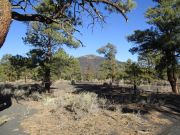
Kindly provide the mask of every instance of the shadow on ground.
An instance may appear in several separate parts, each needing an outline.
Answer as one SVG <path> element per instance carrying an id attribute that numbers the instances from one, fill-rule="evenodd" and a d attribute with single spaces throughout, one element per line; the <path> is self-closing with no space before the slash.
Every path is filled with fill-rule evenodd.
<path id="1" fill-rule="evenodd" d="M 161 117 L 167 119 L 173 123 L 169 125 L 165 128 L 161 125 L 154 125 L 158 126 L 162 126 L 162 131 L 157 135 L 170 135 L 168 134 L 174 135 L 178 135 L 180 132 L 180 95 L 175 95 L 171 93 L 159 93 L 150 91 L 142 90 L 137 90 L 136 94 L 134 94 L 134 92 L 132 88 L 128 87 L 120 87 L 116 86 L 112 87 L 106 87 L 102 85 L 90 84 L 84 84 L 80 83 L 74 85 L 77 90 L 73 93 L 77 94 L 83 92 L 92 92 L 97 93 L 98 97 L 105 98 L 110 102 L 113 104 L 120 105 L 122 106 L 122 113 L 130 113 L 143 115 L 148 113 L 154 110 L 160 112 L 161 112 L 159 117 Z"/>
<path id="2" fill-rule="evenodd" d="M 1 111 L 11 106 L 12 104 L 11 97 L 9 96 L 4 96 L 0 95 L 0 111 Z"/>
<path id="3" fill-rule="evenodd" d="M 41 94 L 45 92 L 44 87 L 42 85 L 38 84 L 24 84 L 20 85 L 12 84 L 1 84 L 0 87 L 0 111 L 1 111 L 11 106 L 12 104 L 12 98 L 13 98 L 18 102 L 20 100 L 25 100 L 32 97 L 32 95 L 36 95 L 34 94 L 35 92 L 37 97 L 38 95 L 36 94 Z M 52 89 L 54 89 L 53 87 Z"/>
<path id="4" fill-rule="evenodd" d="M 132 88 L 128 87 L 122 87 L 117 86 L 109 87 L 101 85 L 91 84 L 84 84 L 80 83 L 75 85 L 75 86 L 77 90 L 73 93 L 89 92 L 93 92 L 97 94 L 99 98 L 100 97 L 105 98 L 109 101 L 114 104 L 128 105 L 132 104 L 136 107 L 132 108 L 130 108 L 126 106 L 122 111 L 129 113 L 134 113 L 138 112 L 138 108 L 140 111 L 140 109 L 144 111 L 144 113 L 152 109 L 154 109 L 162 112 L 175 114 L 180 116 L 180 95 L 175 95 L 171 93 L 158 93 L 150 91 L 142 90 L 137 90 L 136 94 L 134 94 L 134 90 Z"/>

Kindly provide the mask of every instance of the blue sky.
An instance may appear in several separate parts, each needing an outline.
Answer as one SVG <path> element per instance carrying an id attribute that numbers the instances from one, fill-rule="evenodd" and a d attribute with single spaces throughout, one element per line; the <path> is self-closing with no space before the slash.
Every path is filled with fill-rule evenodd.
<path id="1" fill-rule="evenodd" d="M 76 37 L 82 41 L 85 45 L 85 47 L 81 47 L 77 49 L 70 49 L 66 47 L 64 47 L 67 52 L 71 55 L 76 57 L 83 56 L 81 55 L 93 54 L 98 55 L 96 51 L 96 50 L 102 46 L 106 45 L 107 43 L 111 43 L 117 46 L 117 48 L 118 52 L 116 58 L 121 61 L 125 61 L 130 58 L 134 60 L 134 61 L 137 60 L 137 55 L 132 55 L 129 51 L 129 50 L 132 46 L 132 44 L 127 42 L 127 41 L 126 37 L 131 34 L 132 34 L 134 30 L 141 29 L 145 29 L 149 27 L 146 23 L 146 20 L 144 16 L 145 11 L 150 7 L 152 7 L 154 3 L 150 0 L 135 0 L 137 4 L 137 7 L 131 11 L 128 15 L 129 20 L 127 24 L 124 19 L 121 15 L 117 14 L 111 14 L 106 20 L 106 24 L 103 25 L 103 28 L 98 25 L 94 26 L 93 33 L 91 28 L 87 28 L 87 23 L 82 27 L 79 28 L 80 32 L 81 30 L 82 35 L 76 33 Z M 22 40 L 22 37 L 26 36 L 25 35 L 26 29 L 26 25 L 21 22 L 15 21 L 12 22 L 6 41 L 2 48 L 0 50 L 0 56 L 1 58 L 4 54 L 8 54 L 17 55 L 15 54 L 25 55 L 31 47 L 29 45 L 25 45 Z M 85 22 L 89 22 L 88 18 L 85 17 L 84 20 Z"/>

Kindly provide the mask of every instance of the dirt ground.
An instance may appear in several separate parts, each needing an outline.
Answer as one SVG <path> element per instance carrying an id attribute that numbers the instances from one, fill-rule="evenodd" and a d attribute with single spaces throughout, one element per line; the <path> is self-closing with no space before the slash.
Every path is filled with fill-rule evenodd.
<path id="1" fill-rule="evenodd" d="M 180 131 L 176 130 L 180 124 L 179 122 L 180 118 L 178 113 L 169 113 L 169 111 L 164 112 L 162 111 L 157 111 L 157 109 L 147 109 L 148 111 L 144 113 L 140 111 L 136 112 L 136 111 L 123 113 L 121 109 L 125 106 L 130 108 L 136 106 L 139 110 L 143 107 L 132 104 L 125 104 L 127 105 L 120 104 L 116 104 L 111 101 L 111 105 L 109 107 L 105 107 L 91 108 L 91 111 L 85 112 L 87 111 L 78 109 L 78 111 L 74 110 L 68 108 L 68 104 L 65 108 L 65 105 L 59 105 L 58 101 L 64 101 L 63 97 L 69 96 L 76 96 L 79 94 L 75 92 L 78 91 L 77 87 L 67 84 L 69 83 L 64 83 L 56 82 L 53 86 L 53 94 L 46 96 L 44 96 L 42 100 L 38 101 L 32 101 L 24 102 L 23 104 L 27 105 L 31 108 L 37 111 L 34 115 L 28 117 L 21 122 L 21 126 L 26 133 L 32 135 L 93 135 L 162 135 L 167 135 L 170 133 L 173 135 L 179 135 Z M 86 91 L 85 87 L 83 91 Z"/>

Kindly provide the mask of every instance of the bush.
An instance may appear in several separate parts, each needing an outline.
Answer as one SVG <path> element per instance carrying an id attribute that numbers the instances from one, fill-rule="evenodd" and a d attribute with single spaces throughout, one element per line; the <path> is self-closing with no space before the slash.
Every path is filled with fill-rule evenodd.
<path id="1" fill-rule="evenodd" d="M 56 101 L 57 107 L 57 108 L 62 107 L 71 112 L 75 114 L 75 118 L 77 119 L 82 117 L 83 116 L 88 113 L 95 113 L 99 110 L 99 106 L 97 94 L 88 92 L 83 92 L 79 94 L 77 94 L 67 93 L 61 97 Z"/>
<path id="2" fill-rule="evenodd" d="M 42 95 L 38 92 L 33 92 L 30 96 L 34 101 L 38 101 L 42 99 Z"/>
<path id="3" fill-rule="evenodd" d="M 21 89 L 16 89 L 13 94 L 14 94 L 15 97 L 25 97 L 25 96 L 27 92 L 25 90 Z"/>
<path id="4" fill-rule="evenodd" d="M 5 88 L 1 90 L 0 93 L 0 94 L 4 96 L 11 95 L 13 94 L 12 90 L 8 88 Z"/>

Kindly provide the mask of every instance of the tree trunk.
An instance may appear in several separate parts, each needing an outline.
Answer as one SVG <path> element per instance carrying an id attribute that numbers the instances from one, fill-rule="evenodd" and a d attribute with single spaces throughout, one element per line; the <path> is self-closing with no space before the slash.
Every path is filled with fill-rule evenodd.
<path id="1" fill-rule="evenodd" d="M 133 89 L 134 89 L 134 93 L 136 96 L 137 92 L 137 86 L 135 80 L 134 82 Z"/>
<path id="2" fill-rule="evenodd" d="M 50 68 L 46 68 L 45 71 L 44 81 L 45 89 L 49 94 L 50 92 L 50 88 L 51 84 L 50 77 Z"/>
<path id="3" fill-rule="evenodd" d="M 178 94 L 179 92 L 178 86 L 177 82 L 178 78 L 175 71 L 172 69 L 167 69 L 167 72 L 168 80 L 170 83 L 172 90 L 173 93 Z"/>
<path id="4" fill-rule="evenodd" d="M 49 66 L 49 65 L 45 67 L 45 75 L 44 79 L 45 83 L 44 82 L 45 86 L 45 90 L 49 93 L 50 93 L 51 79 L 51 70 Z M 51 39 L 49 36 L 49 42 L 47 48 L 48 50 L 46 58 L 46 62 L 49 64 L 50 64 L 52 53 L 52 52 L 51 48 L 52 50 L 51 45 Z"/>
<path id="5" fill-rule="evenodd" d="M 0 5 L 0 32 L 1 30 L 0 35 L 0 47 L 2 47 L 2 45 L 3 45 L 7 35 L 11 21 L 12 17 L 11 12 L 11 5 L 9 1 L 10 0 L 1 0 Z"/>
<path id="6" fill-rule="evenodd" d="M 25 84 L 27 81 L 26 74 L 24 78 Z"/>

